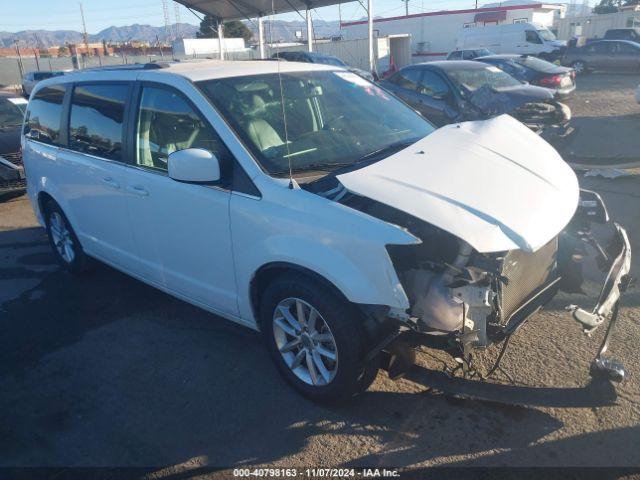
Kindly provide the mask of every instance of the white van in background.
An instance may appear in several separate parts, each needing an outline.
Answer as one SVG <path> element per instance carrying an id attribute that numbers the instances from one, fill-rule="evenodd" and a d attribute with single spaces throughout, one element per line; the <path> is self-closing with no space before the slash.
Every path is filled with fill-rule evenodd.
<path id="1" fill-rule="evenodd" d="M 466 49 L 485 48 L 497 53 L 530 54 L 550 58 L 554 57 L 562 48 L 566 46 L 566 42 L 557 40 L 554 34 L 545 27 L 529 23 L 510 24 L 489 26 L 461 29 L 456 39 L 456 49 Z"/>

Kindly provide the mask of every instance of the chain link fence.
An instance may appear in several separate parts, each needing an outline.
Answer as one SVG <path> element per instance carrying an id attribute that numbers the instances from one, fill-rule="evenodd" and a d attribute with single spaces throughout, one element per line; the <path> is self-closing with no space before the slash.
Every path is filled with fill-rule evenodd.
<path id="1" fill-rule="evenodd" d="M 2 57 L 0 61 L 0 87 L 20 86 L 21 82 L 20 61 L 22 65 L 23 73 L 34 71 L 70 71 L 74 69 L 72 57 L 53 57 L 49 58 L 41 57 L 36 60 L 34 57 L 24 57 L 20 59 L 13 57 Z M 168 61 L 176 60 L 181 61 L 196 59 L 218 59 L 217 54 L 186 56 L 174 56 L 165 53 L 163 57 L 161 54 L 129 56 L 122 55 L 78 57 L 78 69 L 91 68 L 103 66 Z M 225 52 L 225 60 L 251 60 L 259 57 L 259 53 L 254 50 L 247 50 L 235 52 Z"/>

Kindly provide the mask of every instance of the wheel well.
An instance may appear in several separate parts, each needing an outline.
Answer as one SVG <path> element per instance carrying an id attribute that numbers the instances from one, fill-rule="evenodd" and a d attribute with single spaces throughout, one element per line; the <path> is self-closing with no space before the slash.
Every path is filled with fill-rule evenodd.
<path id="1" fill-rule="evenodd" d="M 261 297 L 264 291 L 272 280 L 280 276 L 289 273 L 294 273 L 301 274 L 307 277 L 311 280 L 322 284 L 338 295 L 342 298 L 348 301 L 342 292 L 331 282 L 322 276 L 307 268 L 298 265 L 285 262 L 274 262 L 262 266 L 256 271 L 250 284 L 250 295 L 251 303 L 255 318 L 259 319 L 259 313 Z"/>
<path id="2" fill-rule="evenodd" d="M 55 202 L 55 201 L 51 195 L 46 192 L 40 192 L 38 195 L 38 205 L 40 212 L 43 217 L 46 212 L 46 209 L 47 203 L 51 202 Z"/>
<path id="3" fill-rule="evenodd" d="M 300 274 L 326 287 L 335 294 L 354 307 L 353 312 L 361 318 L 362 326 L 370 339 L 378 337 L 381 331 L 388 327 L 387 317 L 388 307 L 380 305 L 368 305 L 355 303 L 348 300 L 341 290 L 323 276 L 305 267 L 285 262 L 273 262 L 260 267 L 256 272 L 250 284 L 250 294 L 252 309 L 255 317 L 259 325 L 259 316 L 261 296 L 271 281 L 280 276 L 290 273 Z"/>

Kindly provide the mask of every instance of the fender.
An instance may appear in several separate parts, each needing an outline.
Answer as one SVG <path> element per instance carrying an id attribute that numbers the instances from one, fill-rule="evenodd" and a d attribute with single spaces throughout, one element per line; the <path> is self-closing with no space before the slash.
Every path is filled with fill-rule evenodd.
<path id="1" fill-rule="evenodd" d="M 230 212 L 238 290 L 238 306 L 241 317 L 249 321 L 255 321 L 251 300 L 250 285 L 257 271 L 266 264 L 283 263 L 292 264 L 313 271 L 334 285 L 350 301 L 356 303 L 388 306 L 400 309 L 409 308 L 409 302 L 386 249 L 386 244 L 411 244 L 421 242 L 416 237 L 396 226 L 302 190 L 277 187 L 271 190 L 274 200 L 258 200 L 232 194 Z"/>

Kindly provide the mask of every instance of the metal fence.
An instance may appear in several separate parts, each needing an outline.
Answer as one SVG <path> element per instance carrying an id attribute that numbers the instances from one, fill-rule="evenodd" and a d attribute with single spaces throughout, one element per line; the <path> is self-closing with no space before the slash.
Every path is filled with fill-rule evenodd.
<path id="1" fill-rule="evenodd" d="M 218 58 L 217 54 L 190 56 L 173 56 L 165 54 L 164 57 L 157 55 L 133 56 L 93 56 L 78 58 L 79 69 L 111 65 L 168 61 L 173 59 L 180 60 L 199 58 L 208 58 L 213 59 Z M 37 60 L 33 57 L 22 57 L 21 61 L 24 73 L 35 71 L 70 70 L 74 68 L 71 57 L 59 57 L 45 58 L 41 57 Z M 0 59 L 0 86 L 21 85 L 20 62 L 19 58 L 5 57 Z M 247 60 L 258 58 L 259 54 L 251 50 L 236 52 L 225 52 L 225 58 L 231 60 Z"/>

